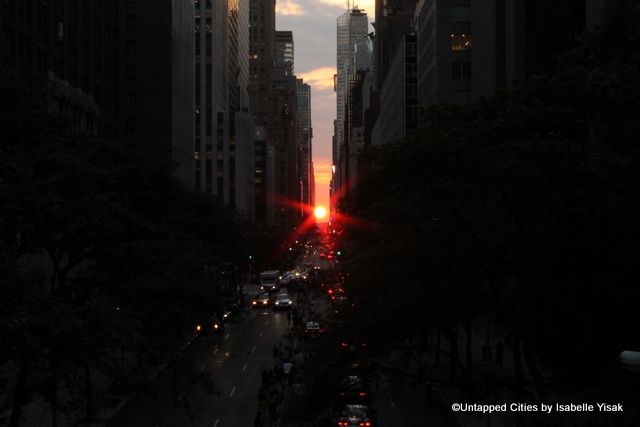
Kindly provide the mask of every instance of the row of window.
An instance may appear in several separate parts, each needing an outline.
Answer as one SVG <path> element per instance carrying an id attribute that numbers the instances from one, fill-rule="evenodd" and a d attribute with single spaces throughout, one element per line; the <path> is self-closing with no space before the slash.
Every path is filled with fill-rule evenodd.
<path id="1" fill-rule="evenodd" d="M 471 62 L 467 61 L 454 61 L 451 63 L 452 67 L 452 79 L 471 79 Z"/>

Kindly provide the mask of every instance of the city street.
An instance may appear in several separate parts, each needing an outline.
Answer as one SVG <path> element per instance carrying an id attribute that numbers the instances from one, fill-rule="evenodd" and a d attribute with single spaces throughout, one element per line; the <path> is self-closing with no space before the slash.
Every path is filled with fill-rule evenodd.
<path id="1" fill-rule="evenodd" d="M 280 313 L 267 309 L 249 311 L 244 319 L 239 314 L 234 323 L 227 324 L 224 333 L 219 336 L 197 338 L 184 352 L 184 356 L 195 375 L 196 381 L 192 382 L 187 379 L 189 370 L 170 365 L 154 382 L 152 391 L 141 395 L 120 414 L 114 426 L 130 427 L 196 426 L 219 427 L 253 425 L 257 409 L 257 396 L 261 381 L 260 372 L 265 367 L 272 368 L 272 347 L 282 341 L 288 327 L 286 313 Z M 202 376 L 209 374 L 212 379 L 212 385 L 208 390 Z"/>

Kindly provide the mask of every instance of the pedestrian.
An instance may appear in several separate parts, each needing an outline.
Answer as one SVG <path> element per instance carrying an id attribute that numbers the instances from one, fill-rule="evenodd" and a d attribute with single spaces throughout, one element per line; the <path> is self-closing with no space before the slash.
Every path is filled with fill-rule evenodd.
<path id="1" fill-rule="evenodd" d="M 498 365 L 502 365 L 504 352 L 504 344 L 500 341 L 499 341 L 496 346 L 496 364 Z"/>
<path id="2" fill-rule="evenodd" d="M 290 362 L 288 361 L 284 363 L 282 369 L 283 369 L 283 373 L 286 381 L 288 382 L 292 367 L 293 367 L 293 364 Z"/>

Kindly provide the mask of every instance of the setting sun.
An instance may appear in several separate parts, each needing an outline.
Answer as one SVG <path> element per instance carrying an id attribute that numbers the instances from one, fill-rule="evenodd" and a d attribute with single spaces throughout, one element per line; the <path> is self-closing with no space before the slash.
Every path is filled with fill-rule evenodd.
<path id="1" fill-rule="evenodd" d="M 326 208 L 319 206 L 314 209 L 314 214 L 316 218 L 317 219 L 321 219 L 327 216 L 327 212 Z"/>

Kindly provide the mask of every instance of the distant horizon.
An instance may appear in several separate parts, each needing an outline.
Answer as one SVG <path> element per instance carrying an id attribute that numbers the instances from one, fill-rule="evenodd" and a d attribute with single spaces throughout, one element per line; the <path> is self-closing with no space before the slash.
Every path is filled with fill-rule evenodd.
<path id="1" fill-rule="evenodd" d="M 331 181 L 333 122 L 336 117 L 336 98 L 333 89 L 333 76 L 336 72 L 336 18 L 347 10 L 347 6 L 358 7 L 366 12 L 370 23 L 375 15 L 375 0 L 358 1 L 336 0 L 278 0 L 276 4 L 276 30 L 281 31 L 291 30 L 293 32 L 295 61 L 294 67 L 297 78 L 301 78 L 311 86 L 311 104 L 313 137 L 312 146 L 314 169 L 316 205 L 331 209 L 330 203 L 329 186 Z M 328 218 L 321 221 L 326 222 Z"/>

